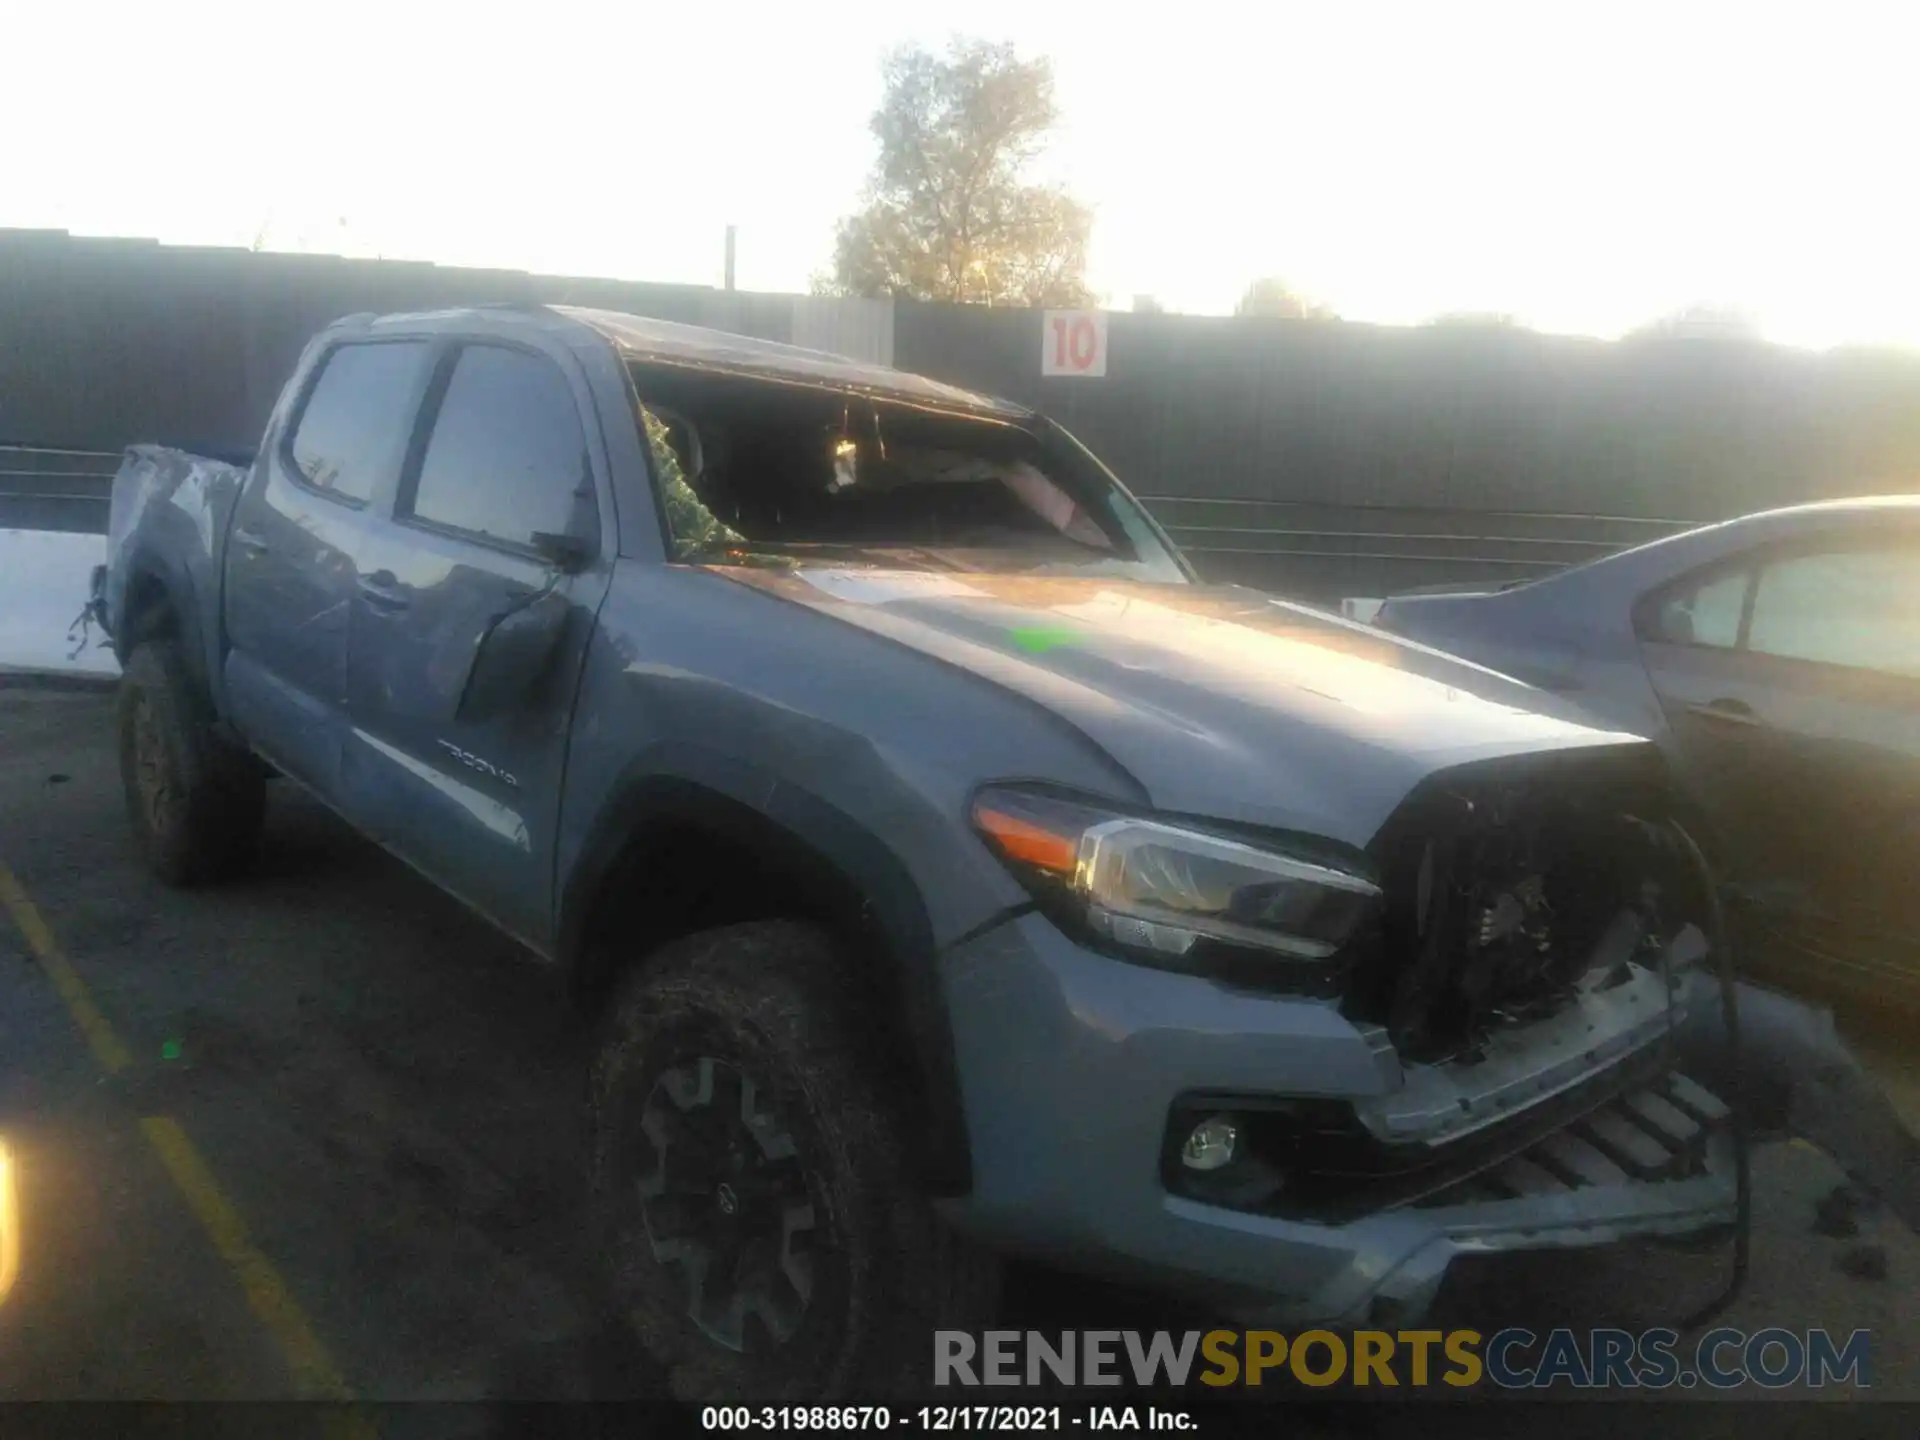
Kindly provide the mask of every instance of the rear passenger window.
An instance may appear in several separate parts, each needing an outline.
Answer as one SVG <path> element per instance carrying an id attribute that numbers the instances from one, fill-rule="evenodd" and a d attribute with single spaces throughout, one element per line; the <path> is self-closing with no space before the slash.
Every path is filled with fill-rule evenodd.
<path id="1" fill-rule="evenodd" d="M 1673 591 L 1660 601 L 1652 613 L 1649 638 L 1658 642 L 1732 649 L 1738 645 L 1742 617 L 1751 571 L 1745 567 L 1723 572 Z"/>
<path id="2" fill-rule="evenodd" d="M 542 534 L 573 536 L 593 544 L 598 535 L 597 512 L 585 442 L 571 390 L 559 368 L 542 356 L 494 346 L 474 345 L 460 350 L 437 411 L 414 490 L 410 513 L 418 519 L 510 545 L 533 548 Z"/>
<path id="3" fill-rule="evenodd" d="M 395 464 L 410 421 L 414 387 L 427 346 L 417 343 L 348 344 L 335 349 L 325 360 L 303 408 L 289 446 L 294 467 L 309 486 L 355 503 L 368 501 L 383 471 Z"/>

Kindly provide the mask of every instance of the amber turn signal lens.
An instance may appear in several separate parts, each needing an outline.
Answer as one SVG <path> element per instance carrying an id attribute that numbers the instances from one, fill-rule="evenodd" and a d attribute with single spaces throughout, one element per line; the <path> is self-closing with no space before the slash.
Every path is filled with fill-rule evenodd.
<path id="1" fill-rule="evenodd" d="M 975 810 L 976 823 L 1004 857 L 1051 873 L 1071 875 L 1077 863 L 1078 836 L 1060 835 L 1030 822 L 983 805 Z"/>

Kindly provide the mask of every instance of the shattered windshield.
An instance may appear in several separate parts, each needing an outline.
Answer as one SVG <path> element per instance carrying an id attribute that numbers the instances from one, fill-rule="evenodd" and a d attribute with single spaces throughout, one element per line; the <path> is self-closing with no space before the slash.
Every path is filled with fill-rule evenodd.
<path id="1" fill-rule="evenodd" d="M 1187 577 L 1175 554 L 1141 511 L 1090 459 L 1011 424 L 809 388 L 635 367 L 636 389 L 674 560 L 714 563 L 817 559 L 846 564 L 1021 573 L 1103 574 L 1180 583 Z"/>

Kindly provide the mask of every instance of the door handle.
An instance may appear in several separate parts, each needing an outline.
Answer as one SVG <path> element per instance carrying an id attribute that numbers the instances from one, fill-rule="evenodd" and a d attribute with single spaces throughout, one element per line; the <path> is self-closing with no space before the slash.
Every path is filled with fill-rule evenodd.
<path id="1" fill-rule="evenodd" d="M 265 537 L 254 531 L 243 527 L 236 527 L 232 532 L 232 542 L 251 554 L 264 554 L 271 548 Z"/>
<path id="2" fill-rule="evenodd" d="M 391 572 L 383 570 L 362 578 L 358 582 L 358 589 L 371 608 L 390 613 L 404 610 L 409 605 L 409 598 Z"/>
<path id="3" fill-rule="evenodd" d="M 1689 713 L 1714 722 L 1738 726 L 1755 727 L 1762 723 L 1760 719 L 1746 702 L 1732 698 L 1721 698 L 1709 702 L 1689 704 L 1687 708 Z"/>

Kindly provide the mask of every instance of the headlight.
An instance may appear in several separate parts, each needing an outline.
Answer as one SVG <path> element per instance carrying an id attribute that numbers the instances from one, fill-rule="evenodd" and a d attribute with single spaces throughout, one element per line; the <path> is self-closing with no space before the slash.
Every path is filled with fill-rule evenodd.
<path id="1" fill-rule="evenodd" d="M 1166 822 L 1123 815 L 1037 791 L 996 788 L 981 792 L 972 808 L 975 825 L 1001 858 L 1037 888 L 1072 900 L 1089 930 L 1118 946 L 1178 961 L 1205 940 L 1301 962 L 1324 961 L 1341 949 L 1373 911 L 1382 891 L 1371 879 L 1330 864 Z"/>

